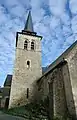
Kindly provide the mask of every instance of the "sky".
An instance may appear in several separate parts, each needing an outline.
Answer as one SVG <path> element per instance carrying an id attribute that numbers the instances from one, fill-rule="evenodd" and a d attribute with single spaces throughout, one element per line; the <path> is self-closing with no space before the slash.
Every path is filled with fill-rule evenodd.
<path id="1" fill-rule="evenodd" d="M 7 75 L 8 74 L 12 74 L 14 65 L 15 55 L 15 45 L 16 39 L 15 39 L 17 30 L 18 31 L 20 31 L 23 29 L 27 19 L 28 11 L 31 10 L 33 23 L 34 27 L 34 31 L 38 33 L 36 34 L 43 36 L 42 45 L 42 66 L 46 66 L 50 64 L 67 49 L 77 38 L 77 0 L 0 0 L 0 86 L 2 86 L 4 82 Z"/>

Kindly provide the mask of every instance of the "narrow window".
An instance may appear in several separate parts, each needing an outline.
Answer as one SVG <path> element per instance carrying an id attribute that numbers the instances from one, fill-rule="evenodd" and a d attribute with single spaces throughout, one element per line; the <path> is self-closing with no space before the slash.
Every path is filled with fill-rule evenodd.
<path id="1" fill-rule="evenodd" d="M 34 42 L 32 40 L 31 45 L 31 50 L 34 50 Z"/>
<path id="2" fill-rule="evenodd" d="M 27 61 L 27 68 L 31 67 L 30 66 L 30 61 Z"/>
<path id="3" fill-rule="evenodd" d="M 24 45 L 24 49 L 26 49 L 27 51 L 28 44 L 27 40 L 25 40 Z"/>
<path id="4" fill-rule="evenodd" d="M 21 103 L 18 103 L 18 107 L 20 104 Z"/>
<path id="5" fill-rule="evenodd" d="M 29 98 L 29 88 L 27 88 L 27 98 Z"/>

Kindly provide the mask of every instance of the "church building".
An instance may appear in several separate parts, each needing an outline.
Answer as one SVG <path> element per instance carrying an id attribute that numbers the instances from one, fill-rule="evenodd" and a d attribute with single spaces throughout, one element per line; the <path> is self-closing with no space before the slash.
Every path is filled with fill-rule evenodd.
<path id="1" fill-rule="evenodd" d="M 31 102 L 37 102 L 41 100 L 46 100 L 44 99 L 49 98 L 49 110 L 51 115 L 53 111 L 54 116 L 55 115 L 59 115 L 63 116 L 67 113 L 69 113 L 73 118 L 77 118 L 77 41 L 76 41 L 60 56 L 51 64 L 48 66 L 44 72 L 43 71 L 41 63 L 41 44 L 42 36 L 37 35 L 37 34 L 38 33 L 34 32 L 31 14 L 31 12 L 29 12 L 26 23 L 24 28 L 25 29 L 20 32 L 17 32 L 16 37 L 16 50 L 14 66 L 13 75 L 11 78 L 10 86 L 9 90 L 9 94 L 7 96 L 5 95 L 2 97 L 0 97 L 0 103 L 2 103 L 3 98 L 8 98 L 6 103 L 5 101 L 4 104 L 7 103 L 5 106 L 9 105 L 8 106 L 9 110 L 11 108 L 20 106 L 25 105 Z M 0 90 L 3 91 L 4 88 Z M 1 92 L 2 94 L 4 93 L 2 92 Z"/>

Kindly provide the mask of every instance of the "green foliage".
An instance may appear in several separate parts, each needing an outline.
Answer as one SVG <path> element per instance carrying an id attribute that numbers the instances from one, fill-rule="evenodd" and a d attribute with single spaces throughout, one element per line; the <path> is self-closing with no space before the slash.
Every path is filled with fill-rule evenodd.
<path id="1" fill-rule="evenodd" d="M 24 106 L 14 108 L 7 110 L 3 110 L 4 113 L 5 111 L 5 113 L 17 116 L 23 117 L 27 120 L 50 120 L 49 116 L 49 112 L 47 111 L 49 111 L 48 107 L 49 109 L 48 105 L 49 107 L 48 102 L 48 98 L 47 98 L 43 101 L 38 102 L 40 103 L 31 103 Z M 55 116 L 53 119 L 54 120 L 72 120 L 71 117 L 68 116 L 68 117 Z"/>
<path id="2" fill-rule="evenodd" d="M 18 116 L 23 117 L 29 120 L 31 119 L 32 120 L 48 120 L 47 115 L 46 109 L 43 107 L 43 102 L 42 101 L 39 103 L 34 104 L 32 103 L 28 104 L 24 106 L 13 108 L 9 110 L 3 110 L 4 112 L 9 114 Z"/>

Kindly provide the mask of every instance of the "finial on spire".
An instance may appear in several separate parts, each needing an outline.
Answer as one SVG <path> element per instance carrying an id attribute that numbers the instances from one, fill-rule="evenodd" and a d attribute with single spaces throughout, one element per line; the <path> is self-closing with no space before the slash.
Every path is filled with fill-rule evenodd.
<path id="1" fill-rule="evenodd" d="M 29 11 L 26 23 L 24 29 L 24 31 L 33 32 L 34 32 L 33 27 L 32 19 L 31 15 L 31 11 L 29 9 Z"/>

